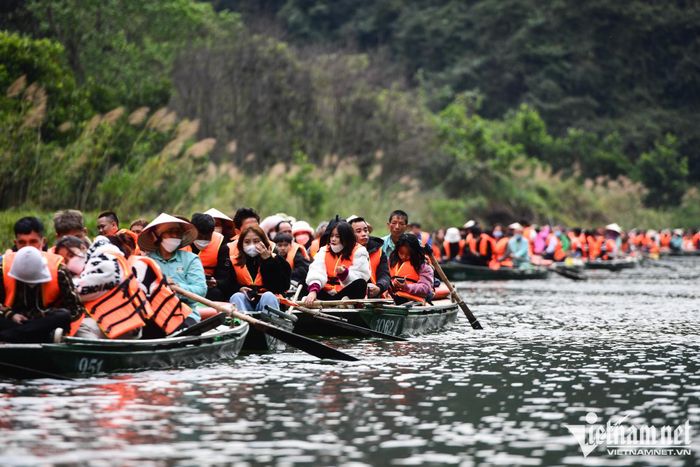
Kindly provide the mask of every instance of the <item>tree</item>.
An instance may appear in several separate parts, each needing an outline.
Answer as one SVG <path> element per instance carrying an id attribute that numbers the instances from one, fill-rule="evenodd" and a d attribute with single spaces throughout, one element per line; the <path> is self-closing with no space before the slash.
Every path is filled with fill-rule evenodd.
<path id="1" fill-rule="evenodd" d="M 649 190 L 644 202 L 650 207 L 674 207 L 679 205 L 687 187 L 688 159 L 679 153 L 679 146 L 677 138 L 671 134 L 666 134 L 664 139 L 656 142 L 653 149 L 642 154 L 638 162 L 637 167 L 640 179 Z"/>

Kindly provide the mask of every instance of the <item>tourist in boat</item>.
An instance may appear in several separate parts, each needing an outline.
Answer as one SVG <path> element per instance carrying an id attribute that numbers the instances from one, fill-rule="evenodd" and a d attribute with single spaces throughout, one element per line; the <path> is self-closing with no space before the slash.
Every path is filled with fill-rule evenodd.
<path id="1" fill-rule="evenodd" d="M 432 248 L 432 239 L 429 233 L 422 231 L 422 227 L 420 223 L 416 222 L 411 222 L 408 227 L 407 233 L 409 232 L 416 236 L 419 240 L 422 246 Z"/>
<path id="2" fill-rule="evenodd" d="M 396 247 L 390 258 L 389 263 L 391 282 L 390 293 L 397 305 L 411 301 L 424 302 L 429 299 L 433 292 L 434 273 L 432 267 L 427 264 L 422 246 L 415 235 L 405 234 L 397 238 Z"/>
<path id="3" fill-rule="evenodd" d="M 107 236 L 108 235 L 115 235 L 119 230 L 119 221 L 117 216 L 115 212 L 111 211 L 106 211 L 98 214 L 97 224 L 97 228 L 99 235 Z"/>
<path id="4" fill-rule="evenodd" d="M 369 256 L 366 248 L 357 242 L 353 229 L 347 222 L 334 220 L 329 225 L 327 229 L 328 234 L 327 245 L 324 238 L 321 242 L 321 246 L 310 267 L 306 282 L 309 292 L 303 301 L 308 305 L 312 304 L 317 299 L 323 300 L 347 298 L 352 299 L 359 299 L 364 298 L 367 290 L 367 284 L 371 279 Z"/>
<path id="5" fill-rule="evenodd" d="M 565 260 L 567 256 L 566 249 L 563 242 L 565 236 L 559 226 L 556 226 L 548 235 L 545 241 L 545 247 L 543 257 L 546 260 L 561 262 Z M 567 245 L 568 247 L 568 240 Z"/>
<path id="6" fill-rule="evenodd" d="M 202 213 L 193 213 L 191 222 L 197 230 L 197 237 L 191 245 L 192 253 L 198 255 L 202 263 L 208 288 L 206 298 L 216 301 L 227 301 L 233 292 L 231 281 L 234 274 L 230 257 L 230 253 L 224 235 L 215 231 L 216 224 L 214 219 L 211 215 Z"/>
<path id="7" fill-rule="evenodd" d="M 286 260 L 290 266 L 291 270 L 291 274 L 290 279 L 291 287 L 294 291 L 300 284 L 304 285 L 310 264 L 310 260 L 303 246 L 295 242 L 291 234 L 285 233 L 278 233 L 275 237 L 276 250 L 278 255 Z"/>
<path id="8" fill-rule="evenodd" d="M 196 323 L 195 319 L 191 317 L 192 309 L 173 292 L 159 266 L 152 258 L 136 255 L 137 245 L 132 236 L 121 230 L 117 235 L 107 237 L 112 244 L 118 247 L 127 259 L 128 264 L 135 275 L 141 290 L 145 295 L 149 305 L 144 307 L 141 316 L 146 325 L 142 328 L 142 339 L 162 338 L 182 329 L 189 327 Z"/>
<path id="9" fill-rule="evenodd" d="M 248 225 L 239 236 L 233 266 L 235 273 L 234 292 L 229 301 L 234 304 L 239 311 L 262 311 L 268 306 L 279 309 L 279 302 L 275 294 L 282 294 L 289 290 L 290 284 L 291 268 L 286 259 L 274 253 L 273 246 L 261 228 L 257 225 Z"/>
<path id="10" fill-rule="evenodd" d="M 132 221 L 129 227 L 129 230 L 137 235 L 141 233 L 146 226 L 148 225 L 148 221 L 147 220 L 142 218 L 139 218 L 133 221 Z"/>
<path id="11" fill-rule="evenodd" d="M 321 238 L 324 234 L 329 224 L 329 221 L 323 221 L 318 224 L 314 234 L 314 238 L 311 243 L 311 244 L 307 250 L 311 259 L 313 259 L 320 248 Z"/>
<path id="12" fill-rule="evenodd" d="M 59 255 L 63 258 L 63 262 L 72 279 L 76 279 L 82 272 L 86 263 L 87 251 L 90 245 L 85 238 L 80 238 L 70 235 L 66 235 L 59 239 L 55 246 L 55 254 Z"/>
<path id="13" fill-rule="evenodd" d="M 16 252 L 8 250 L 4 253 L 0 267 L 0 342 L 27 343 L 60 342 L 62 336 L 76 330 L 85 310 L 80 301 L 68 272 L 62 263 L 62 257 L 52 253 L 39 251 L 44 244 L 44 227 L 40 220 L 34 217 L 25 217 L 18 220 L 14 226 Z"/>
<path id="14" fill-rule="evenodd" d="M 509 258 L 512 262 L 514 268 L 526 268 L 530 266 L 530 248 L 528 240 L 523 235 L 523 226 L 518 223 L 512 223 L 509 227 L 513 232 L 513 237 L 509 240 L 507 249 L 506 258 Z"/>
<path id="15" fill-rule="evenodd" d="M 151 222 L 138 237 L 138 245 L 148 258 L 153 259 L 170 282 L 190 292 L 204 297 L 207 292 L 207 286 L 204 270 L 200 258 L 192 252 L 185 251 L 180 248 L 190 245 L 197 238 L 197 230 L 191 223 L 162 212 L 158 217 Z M 199 304 L 185 297 L 180 297 L 192 310 L 190 317 L 195 323 L 200 321 L 200 315 L 197 309 Z"/>
<path id="16" fill-rule="evenodd" d="M 87 314 L 81 323 L 76 336 L 88 339 L 138 339 L 145 324 L 144 318 L 150 314 L 150 308 L 146 308 L 147 300 L 145 295 L 141 290 L 124 253 L 105 236 L 97 236 L 88 250 L 85 267 L 77 281 L 76 288 Z"/>
<path id="17" fill-rule="evenodd" d="M 606 260 L 611 260 L 621 256 L 621 239 L 622 229 L 618 224 L 614 223 L 606 226 L 604 240 L 601 245 L 601 259 Z"/>
<path id="18" fill-rule="evenodd" d="M 209 215 L 215 220 L 215 232 L 219 233 L 223 235 L 227 242 L 229 242 L 233 239 L 234 235 L 234 224 L 233 219 L 217 209 L 214 208 L 213 207 L 203 213 Z"/>
<path id="19" fill-rule="evenodd" d="M 471 236 L 467 245 L 461 258 L 461 262 L 468 264 L 496 269 L 500 267 L 494 255 L 495 247 L 495 242 L 493 238 L 481 229 L 478 225 L 473 225 L 470 230 Z"/>
<path id="20" fill-rule="evenodd" d="M 506 257 L 509 239 L 513 236 L 513 232 L 511 228 L 508 228 L 506 232 L 502 232 L 502 235 L 497 239 L 495 239 L 495 244 L 494 249 L 493 256 L 498 263 L 499 267 L 512 267 L 513 263 L 510 257 Z"/>
<path id="21" fill-rule="evenodd" d="M 390 232 L 386 236 L 382 237 L 384 243 L 382 247 L 385 254 L 389 257 L 395 248 L 395 243 L 402 234 L 406 233 L 409 221 L 407 212 L 401 210 L 395 210 L 390 214 L 387 226 Z"/>
<path id="22" fill-rule="evenodd" d="M 674 229 L 669 244 L 670 251 L 675 252 L 680 252 L 683 247 L 683 229 Z"/>
<path id="23" fill-rule="evenodd" d="M 53 222 L 57 243 L 63 236 L 71 236 L 86 240 L 88 243 L 87 229 L 84 224 L 84 219 L 82 214 L 80 211 L 72 209 L 67 209 L 56 212 L 53 217 Z M 54 252 L 56 250 L 48 250 Z"/>
<path id="24" fill-rule="evenodd" d="M 465 245 L 465 240 L 462 239 L 459 229 L 451 227 L 446 230 L 443 245 L 443 252 L 442 261 L 444 262 L 453 260 L 458 261 L 461 259 L 464 253 Z"/>
<path id="25" fill-rule="evenodd" d="M 311 227 L 306 221 L 300 220 L 292 223 L 292 235 L 295 242 L 299 244 L 308 252 L 308 250 L 311 245 L 314 238 L 314 231 Z M 311 259 L 310 255 L 308 259 Z"/>
<path id="26" fill-rule="evenodd" d="M 367 297 L 374 298 L 382 296 L 390 287 L 390 280 L 388 263 L 388 259 L 382 249 L 383 241 L 381 238 L 370 236 L 369 226 L 364 218 L 357 216 L 351 216 L 346 220 L 351 226 L 355 234 L 356 241 L 367 249 L 369 256 L 371 278 L 367 285 Z"/>
<path id="27" fill-rule="evenodd" d="M 435 260 L 441 261 L 443 255 L 442 246 L 443 248 L 443 243 L 445 239 L 445 235 L 446 229 L 440 228 L 433 232 L 432 237 L 432 250 L 433 256 L 437 259 Z"/>

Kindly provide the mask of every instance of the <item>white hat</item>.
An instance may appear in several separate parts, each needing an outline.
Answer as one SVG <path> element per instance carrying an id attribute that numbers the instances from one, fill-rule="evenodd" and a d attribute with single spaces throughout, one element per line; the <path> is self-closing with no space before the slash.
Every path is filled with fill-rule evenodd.
<path id="1" fill-rule="evenodd" d="M 616 223 L 611 223 L 613 224 L 609 224 L 604 228 L 607 230 L 621 234 L 622 232 L 622 228 Z"/>
<path id="2" fill-rule="evenodd" d="M 182 241 L 179 248 L 181 248 L 190 244 L 196 239 L 198 233 L 194 225 L 171 215 L 162 212 L 157 218 L 147 225 L 139 235 L 138 242 L 139 247 L 144 251 L 153 251 L 157 249 L 157 245 L 158 235 L 155 227 L 166 224 L 181 224 L 183 231 Z"/>
<path id="3" fill-rule="evenodd" d="M 476 224 L 477 223 L 473 220 L 468 220 L 463 226 L 463 228 L 468 229 L 475 226 Z"/>
<path id="4" fill-rule="evenodd" d="M 518 222 L 514 222 L 507 227 L 514 230 L 523 230 L 523 226 L 519 223 Z"/>
<path id="5" fill-rule="evenodd" d="M 679 229 L 674 229 L 673 233 L 677 235 L 682 236 L 684 232 L 683 229 L 677 228 Z"/>
<path id="6" fill-rule="evenodd" d="M 30 246 L 25 246 L 19 250 L 16 254 L 8 275 L 18 281 L 30 284 L 37 284 L 49 282 L 52 278 L 48 266 L 48 261 L 37 248 Z"/>
<path id="7" fill-rule="evenodd" d="M 297 221 L 292 224 L 292 235 L 295 235 L 299 233 L 306 232 L 312 237 L 315 233 L 311 226 L 305 221 L 301 220 L 302 221 Z"/>
<path id="8" fill-rule="evenodd" d="M 262 229 L 265 234 L 269 236 L 269 233 L 274 229 L 275 229 L 278 224 L 283 221 L 286 221 L 286 218 L 276 214 L 275 215 L 269 216 L 265 218 L 259 223 L 259 227 Z"/>
<path id="9" fill-rule="evenodd" d="M 353 214 L 346 218 L 346 222 L 348 223 L 352 223 L 353 220 L 360 218 L 360 216 Z"/>
<path id="10" fill-rule="evenodd" d="M 233 223 L 233 219 L 226 215 L 220 211 L 214 208 L 212 208 L 208 210 L 203 213 L 209 215 L 215 219 L 219 219 L 228 222 Z"/>
<path id="11" fill-rule="evenodd" d="M 458 229 L 454 227 L 450 227 L 452 228 L 448 228 L 445 234 L 445 240 L 449 243 L 455 243 L 459 242 L 461 238 L 460 233 Z"/>

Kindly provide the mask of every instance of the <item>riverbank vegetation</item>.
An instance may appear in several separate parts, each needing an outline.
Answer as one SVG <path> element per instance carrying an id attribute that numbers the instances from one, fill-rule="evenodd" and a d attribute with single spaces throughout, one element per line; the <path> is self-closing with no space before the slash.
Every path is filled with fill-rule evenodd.
<path id="1" fill-rule="evenodd" d="M 32 0 L 5 4 L 0 35 L 0 207 L 4 222 L 25 208 L 44 212 L 70 207 L 92 212 L 111 207 L 127 218 L 166 210 L 187 215 L 213 206 L 226 211 L 247 204 L 266 214 L 283 211 L 315 221 L 336 214 L 362 213 L 378 224 L 392 208 L 404 207 L 427 226 L 458 225 L 470 217 L 493 222 L 524 218 L 533 221 L 588 225 L 617 221 L 626 227 L 693 226 L 700 217 L 698 131 L 689 115 L 700 99 L 700 71 L 693 68 L 698 58 L 696 9 L 675 4 L 660 11 L 639 1 L 641 10 L 606 4 L 568 10 L 559 6 L 528 8 L 530 1 L 431 2 L 419 3 L 370 1 L 361 9 L 353 2 L 196 2 L 189 0 L 121 1 Z"/>

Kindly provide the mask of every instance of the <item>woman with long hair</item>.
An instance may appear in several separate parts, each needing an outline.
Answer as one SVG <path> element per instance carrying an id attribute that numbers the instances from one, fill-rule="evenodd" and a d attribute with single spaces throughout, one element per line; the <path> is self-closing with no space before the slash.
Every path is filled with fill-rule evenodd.
<path id="1" fill-rule="evenodd" d="M 371 278 L 369 256 L 366 248 L 356 242 L 355 234 L 350 224 L 336 219 L 329 224 L 325 233 L 321 238 L 321 246 L 309 268 L 306 280 L 309 292 L 304 301 L 307 305 L 311 305 L 317 299 L 323 300 L 347 298 L 354 299 L 360 299 L 365 297 L 368 282 Z"/>
<path id="2" fill-rule="evenodd" d="M 279 302 L 275 295 L 286 292 L 290 286 L 291 269 L 285 258 L 274 253 L 273 248 L 268 238 L 258 225 L 250 225 L 242 230 L 235 248 L 233 266 L 235 274 L 234 287 L 235 293 L 231 296 L 229 301 L 235 305 L 239 311 L 263 311 L 267 305 L 279 309 Z"/>
<path id="3" fill-rule="evenodd" d="M 402 234 L 395 244 L 396 248 L 392 253 L 389 260 L 391 283 L 390 293 L 397 304 L 405 303 L 410 301 L 425 302 L 433 293 L 434 272 L 431 266 L 427 264 L 424 253 L 417 237 L 412 234 Z"/>

